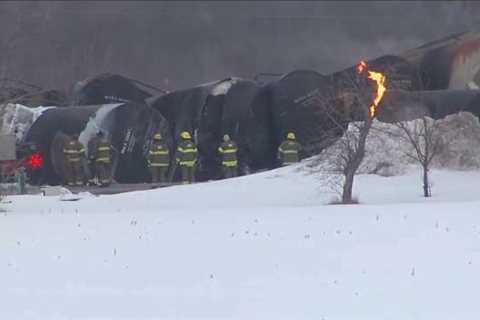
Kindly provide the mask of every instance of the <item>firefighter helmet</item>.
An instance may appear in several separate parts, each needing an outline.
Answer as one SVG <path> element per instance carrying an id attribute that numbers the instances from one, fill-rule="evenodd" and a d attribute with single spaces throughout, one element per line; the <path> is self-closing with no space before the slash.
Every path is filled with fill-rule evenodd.
<path id="1" fill-rule="evenodd" d="M 181 138 L 186 139 L 191 139 L 190 133 L 186 131 L 184 131 L 180 134 Z"/>
<path id="2" fill-rule="evenodd" d="M 287 139 L 294 140 L 295 140 L 295 134 L 293 132 L 289 132 L 287 135 Z"/>
<path id="3" fill-rule="evenodd" d="M 157 133 L 154 135 L 154 139 L 157 140 L 161 140 L 162 136 L 161 138 L 161 133 Z"/>
<path id="4" fill-rule="evenodd" d="M 228 134 L 225 134 L 223 138 L 224 141 L 226 142 L 230 140 L 230 138 Z"/>

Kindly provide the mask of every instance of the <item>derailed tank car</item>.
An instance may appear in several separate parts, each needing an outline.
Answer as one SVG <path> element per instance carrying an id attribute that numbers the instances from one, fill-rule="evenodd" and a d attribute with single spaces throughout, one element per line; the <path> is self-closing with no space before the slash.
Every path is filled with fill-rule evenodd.
<path id="1" fill-rule="evenodd" d="M 257 91 L 250 108 L 254 119 L 251 123 L 257 122 L 255 126 L 259 129 L 256 136 L 255 151 L 252 155 L 256 169 L 271 168 L 278 165 L 276 159 L 277 147 L 285 138 L 286 132 L 294 131 L 298 140 L 303 145 L 303 156 L 307 157 L 319 153 L 338 139 L 347 127 L 349 122 L 360 120 L 364 117 L 363 109 L 373 101 L 376 85 L 363 75 L 359 75 L 355 65 L 342 71 L 327 75 L 322 75 L 312 70 L 296 70 L 270 82 Z M 386 87 L 406 90 L 416 90 L 421 86 L 417 68 L 404 59 L 398 56 L 386 55 L 368 62 L 368 69 L 374 71 L 383 73 L 387 80 Z"/>
<path id="2" fill-rule="evenodd" d="M 220 160 L 217 150 L 224 134 L 229 134 L 239 145 L 239 160 L 241 167 L 248 162 L 248 145 L 253 139 L 248 139 L 248 134 L 255 135 L 255 131 L 247 132 L 247 123 L 251 115 L 250 110 L 251 101 L 259 88 L 254 82 L 237 78 L 228 78 L 223 80 L 209 83 L 185 90 L 178 91 L 163 95 L 152 101 L 151 106 L 160 112 L 169 123 L 172 135 L 177 144 L 181 131 L 188 131 L 192 134 L 198 146 L 199 156 L 197 170 L 197 180 L 217 179 L 220 175 Z"/>
<path id="3" fill-rule="evenodd" d="M 163 117 L 156 111 L 144 104 L 130 103 L 82 106 L 62 108 L 52 108 L 44 111 L 32 125 L 24 137 L 24 143 L 35 143 L 44 158 L 43 174 L 33 183 L 44 184 L 57 184 L 65 182 L 64 167 L 63 146 L 67 139 L 67 135 L 79 134 L 79 141 L 87 148 L 89 139 L 95 135 L 98 129 L 102 129 L 110 139 L 114 150 L 113 177 L 119 183 L 131 183 L 148 181 L 149 176 L 146 158 L 151 141 L 155 131 L 160 130 L 170 146 L 172 147 L 172 141 L 167 123 Z"/>
<path id="4" fill-rule="evenodd" d="M 237 78 L 228 78 L 217 84 L 210 92 L 206 99 L 205 103 L 202 107 L 198 123 L 197 137 L 198 143 L 201 148 L 201 172 L 204 176 L 215 179 L 221 177 L 221 159 L 218 153 L 217 148 L 222 142 L 223 135 L 228 134 L 237 144 L 239 149 L 237 154 L 240 174 L 248 173 L 251 162 L 251 157 L 252 143 L 257 142 L 253 137 L 260 137 L 260 133 L 257 127 L 251 126 L 251 103 L 259 88 L 253 81 Z"/>
<path id="5" fill-rule="evenodd" d="M 285 75 L 279 79 L 263 87 L 254 101 L 252 108 L 258 119 L 263 120 L 262 128 L 268 128 L 268 135 L 269 139 L 264 142 L 264 148 L 266 153 L 261 157 L 265 162 L 261 166 L 273 167 L 277 164 L 276 156 L 278 147 L 285 138 L 287 133 L 291 131 L 295 132 L 297 139 L 304 147 L 305 155 L 310 155 L 314 150 L 316 145 L 324 140 L 324 132 L 326 128 L 325 118 L 327 118 L 320 108 L 316 108 L 318 101 L 315 99 L 321 95 L 327 100 L 327 91 L 329 94 L 332 90 L 324 76 L 314 71 L 308 70 L 296 70 Z"/>
<path id="6" fill-rule="evenodd" d="M 181 132 L 185 130 L 193 134 L 199 150 L 199 157 L 197 175 L 198 180 L 216 179 L 220 177 L 221 162 L 217 150 L 224 134 L 229 134 L 239 145 L 239 155 L 240 174 L 259 170 L 275 168 L 279 165 L 277 158 L 277 149 L 289 131 L 295 132 L 298 140 L 304 148 L 302 156 L 307 157 L 316 154 L 339 138 L 350 121 L 360 117 L 356 114 L 349 118 L 346 113 L 345 93 L 350 94 L 360 90 L 371 100 L 374 89 L 373 85 L 357 74 L 355 66 L 335 74 L 324 76 L 312 70 L 296 70 L 262 86 L 252 81 L 238 78 L 229 78 L 188 89 L 174 92 L 161 96 L 152 101 L 151 106 L 160 112 L 169 123 L 172 136 L 176 144 Z M 393 56 L 386 56 L 370 62 L 373 68 L 388 75 L 391 83 L 400 88 L 410 89 L 416 85 L 415 72 L 405 59 Z M 333 108 L 326 111 L 325 104 Z M 339 112 L 331 113 L 335 109 Z"/>
<path id="7" fill-rule="evenodd" d="M 77 106 L 80 105 L 94 105 L 123 102 L 131 102 L 144 103 L 147 98 L 151 97 L 154 93 L 158 94 L 159 89 L 147 85 L 135 80 L 127 78 L 121 75 L 106 73 L 91 77 L 76 83 L 73 89 L 73 93 L 71 99 L 71 105 Z"/>
<path id="8" fill-rule="evenodd" d="M 407 51 L 400 55 L 417 68 L 423 85 L 419 90 L 469 89 L 479 89 L 480 85 L 480 34 L 477 29 L 452 35 L 443 39 L 431 42 L 414 49 Z"/>

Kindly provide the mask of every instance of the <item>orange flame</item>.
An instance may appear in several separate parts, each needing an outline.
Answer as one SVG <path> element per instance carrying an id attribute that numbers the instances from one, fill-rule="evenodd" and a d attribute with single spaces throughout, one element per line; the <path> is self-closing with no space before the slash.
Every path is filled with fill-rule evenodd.
<path id="1" fill-rule="evenodd" d="M 363 61 L 362 61 L 358 64 L 357 69 L 357 70 L 359 74 L 363 72 L 366 68 L 367 66 L 365 62 Z"/>
<path id="2" fill-rule="evenodd" d="M 385 77 L 382 73 L 378 72 L 368 71 L 369 77 L 368 75 L 368 79 L 370 79 L 376 82 L 377 84 L 376 96 L 373 102 L 373 103 L 369 108 L 369 113 L 371 118 L 373 118 L 375 114 L 377 108 L 379 104 L 383 97 L 386 90 L 385 83 Z M 362 73 L 363 71 L 367 69 L 367 64 L 363 61 L 362 61 L 358 64 L 357 69 L 358 73 Z"/>

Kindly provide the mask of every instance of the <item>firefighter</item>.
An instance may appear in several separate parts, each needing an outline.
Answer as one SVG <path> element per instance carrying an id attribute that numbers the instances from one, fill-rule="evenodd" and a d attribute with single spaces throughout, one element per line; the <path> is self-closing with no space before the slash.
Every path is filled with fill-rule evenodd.
<path id="1" fill-rule="evenodd" d="M 182 140 L 177 146 L 176 163 L 180 166 L 182 177 L 182 182 L 185 184 L 191 183 L 195 181 L 195 166 L 197 161 L 197 157 L 198 151 L 196 146 L 191 140 L 191 136 L 189 132 L 183 131 L 180 136 Z"/>
<path id="2" fill-rule="evenodd" d="M 99 130 L 90 147 L 94 148 L 90 154 L 90 160 L 93 164 L 94 171 L 98 179 L 98 182 L 101 187 L 105 187 L 110 185 L 111 181 L 111 148 L 110 143 L 104 134 L 101 130 Z"/>
<path id="3" fill-rule="evenodd" d="M 299 162 L 300 158 L 299 153 L 301 149 L 301 146 L 296 140 L 295 134 L 292 132 L 288 132 L 286 140 L 279 146 L 278 151 L 278 158 L 280 161 L 282 166 L 284 166 Z"/>
<path id="4" fill-rule="evenodd" d="M 237 158 L 237 153 L 238 149 L 236 143 L 230 139 L 229 135 L 225 134 L 223 138 L 223 143 L 219 146 L 218 151 L 221 155 L 222 159 L 222 169 L 224 178 L 229 178 L 237 176 L 237 167 L 238 163 Z"/>
<path id="5" fill-rule="evenodd" d="M 67 143 L 64 147 L 63 151 L 65 159 L 66 169 L 66 176 L 67 182 L 69 186 L 75 186 L 73 185 L 82 186 L 83 184 L 83 174 L 82 163 L 84 156 L 85 151 L 84 147 L 78 140 L 78 134 L 75 134 Z"/>
<path id="6" fill-rule="evenodd" d="M 151 174 L 152 182 L 155 183 L 167 183 L 167 173 L 169 168 L 170 162 L 170 158 L 168 146 L 162 139 L 161 133 L 157 132 L 154 136 L 154 140 L 149 151 L 148 162 Z"/>

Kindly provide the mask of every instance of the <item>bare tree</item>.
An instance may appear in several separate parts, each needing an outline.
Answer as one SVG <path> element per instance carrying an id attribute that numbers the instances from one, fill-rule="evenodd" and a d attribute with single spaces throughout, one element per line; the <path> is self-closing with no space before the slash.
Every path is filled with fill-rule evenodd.
<path id="1" fill-rule="evenodd" d="M 366 118 L 365 120 L 356 122 L 350 122 L 346 128 L 342 126 L 343 134 L 333 145 L 322 152 L 320 169 L 327 175 L 324 180 L 332 189 L 340 194 L 341 198 L 340 202 L 344 204 L 349 204 L 357 202 L 353 197 L 353 188 L 355 176 L 365 156 L 366 139 L 369 134 L 372 124 L 372 119 Z"/>
<path id="2" fill-rule="evenodd" d="M 371 128 L 372 122 L 372 118 L 368 117 L 365 120 L 357 123 L 352 123 L 354 130 L 345 132 L 345 136 L 340 142 L 342 146 L 343 152 L 339 154 L 340 160 L 340 168 L 345 178 L 342 193 L 342 203 L 352 203 L 352 197 L 354 178 L 357 171 L 362 163 L 365 156 L 365 152 L 366 140 Z"/>
<path id="3" fill-rule="evenodd" d="M 394 127 L 398 128 L 400 132 L 392 132 L 391 135 L 398 137 L 402 141 L 407 143 L 412 147 L 403 153 L 410 158 L 421 165 L 422 169 L 423 193 L 425 197 L 431 197 L 431 187 L 429 179 L 429 173 L 432 162 L 445 146 L 447 142 L 442 139 L 440 122 L 424 116 L 417 120 L 408 122 L 402 121 L 394 123 Z"/>
<path id="4" fill-rule="evenodd" d="M 344 79 L 347 83 L 341 84 L 342 92 L 335 91 L 334 97 L 317 97 L 317 104 L 321 107 L 323 112 L 329 120 L 330 128 L 326 130 L 324 139 L 327 146 L 315 162 L 318 170 L 324 174 L 322 181 L 340 195 L 339 203 L 350 204 L 358 202 L 353 197 L 354 178 L 365 157 L 366 141 L 372 127 L 374 112 L 371 108 L 375 95 L 371 95 L 371 86 L 366 86 L 367 77 L 351 75 Z M 344 88 L 350 88 L 347 92 Z"/>

